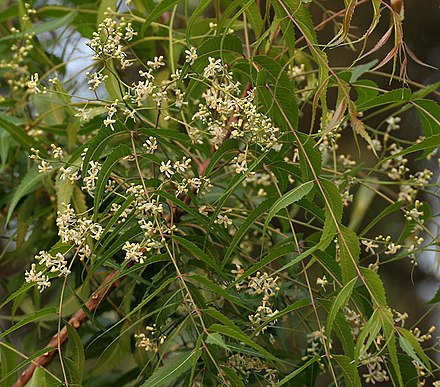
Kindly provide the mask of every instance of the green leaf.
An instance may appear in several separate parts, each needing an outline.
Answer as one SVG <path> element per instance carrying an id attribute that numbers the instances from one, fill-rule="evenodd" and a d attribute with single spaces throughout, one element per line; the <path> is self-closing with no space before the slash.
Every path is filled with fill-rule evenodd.
<path id="1" fill-rule="evenodd" d="M 405 352 L 414 360 L 420 365 L 424 365 L 423 366 L 430 374 L 432 370 L 429 357 L 425 353 L 419 342 L 417 340 L 412 332 L 402 327 L 398 327 L 399 334 L 399 341 L 400 345 Z"/>
<path id="2" fill-rule="evenodd" d="M 250 347 L 255 349 L 262 357 L 273 360 L 277 360 L 278 359 L 267 350 L 248 337 L 245 333 L 243 333 L 240 329 L 229 326 L 218 324 L 213 324 L 207 329 L 213 332 L 217 332 L 235 339 L 239 342 L 242 342 Z"/>
<path id="3" fill-rule="evenodd" d="M 276 201 L 270 209 L 264 224 L 263 235 L 264 235 L 270 222 L 275 215 L 282 209 L 286 208 L 292 204 L 300 200 L 310 192 L 314 185 L 314 181 L 309 181 L 298 186 L 294 188 L 282 196 L 278 199 Z"/>
<path id="4" fill-rule="evenodd" d="M 369 109 L 387 104 L 394 103 L 404 103 L 408 101 L 411 97 L 411 90 L 407 88 L 401 88 L 399 89 L 395 89 L 387 92 L 370 100 L 365 101 L 360 104 L 356 104 L 358 109 L 363 111 Z"/>
<path id="5" fill-rule="evenodd" d="M 325 250 L 334 239 L 337 231 L 337 224 L 342 220 L 343 208 L 341 198 L 339 191 L 335 184 L 329 180 L 323 178 L 319 179 L 322 190 L 322 194 L 325 207 L 325 219 L 322 233 L 319 244 L 321 250 Z"/>
<path id="6" fill-rule="evenodd" d="M 201 260 L 216 271 L 216 273 L 221 274 L 219 267 L 213 258 L 207 254 L 191 241 L 187 239 L 174 235 L 172 238 L 182 246 L 195 257 Z"/>
<path id="7" fill-rule="evenodd" d="M 80 337 L 76 330 L 68 322 L 66 325 L 68 334 L 69 342 L 69 349 L 71 350 L 72 356 L 70 360 L 72 360 L 71 364 L 73 369 L 76 376 L 72 382 L 78 384 L 82 383 L 84 371 L 85 357 L 83 345 Z"/>
<path id="8" fill-rule="evenodd" d="M 30 380 L 26 385 L 26 387 L 49 387 L 49 386 L 46 379 L 46 373 L 44 369 L 40 367 L 37 367 L 34 372 L 31 379 Z"/>
<path id="9" fill-rule="evenodd" d="M 342 355 L 333 355 L 333 357 L 339 365 L 344 375 L 347 387 L 361 387 L 362 385 L 357 369 L 356 362 L 351 360 L 348 356 Z"/>
<path id="10" fill-rule="evenodd" d="M 359 359 L 360 355 L 363 350 L 368 351 L 370 347 L 373 342 L 377 337 L 381 329 L 381 322 L 379 313 L 377 308 L 370 317 L 368 321 L 360 332 L 356 343 L 355 352 L 355 359 Z"/>
<path id="11" fill-rule="evenodd" d="M 50 315 L 56 314 L 56 310 L 57 311 L 55 307 L 47 307 L 49 308 L 44 308 L 36 312 L 32 315 L 24 318 L 23 319 L 1 333 L 0 334 L 0 339 L 1 339 L 20 328 L 37 320 Z"/>
<path id="12" fill-rule="evenodd" d="M 37 35 L 43 33 L 52 31 L 57 29 L 61 27 L 65 27 L 69 25 L 74 20 L 77 15 L 77 11 L 73 9 L 73 11 L 60 18 L 54 18 L 53 20 L 42 22 L 18 34 L 10 34 L 0 38 L 0 42 L 17 39 L 17 37 L 24 37 L 24 33 L 29 34 L 35 33 Z"/>
<path id="13" fill-rule="evenodd" d="M 379 222 L 388 215 L 393 213 L 398 210 L 403 206 L 403 202 L 399 201 L 397 201 L 388 206 L 383 210 L 371 221 L 369 223 L 362 231 L 359 235 L 361 237 L 364 235 L 371 229 Z"/>
<path id="14" fill-rule="evenodd" d="M 322 154 L 312 137 L 301 132 L 296 132 L 296 135 L 301 143 L 296 145 L 299 151 L 299 161 L 302 178 L 303 181 L 309 181 L 315 179 L 315 175 L 318 176 L 320 175 L 322 166 Z"/>
<path id="15" fill-rule="evenodd" d="M 311 365 L 318 361 L 319 357 L 317 356 L 312 358 L 306 362 L 300 367 L 291 373 L 286 376 L 280 381 L 274 386 L 278 387 L 284 385 L 292 379 L 299 375 L 304 371 Z"/>
<path id="16" fill-rule="evenodd" d="M 288 305 L 287 307 L 277 313 L 273 316 L 269 318 L 265 319 L 264 323 L 255 328 L 254 334 L 255 336 L 258 332 L 262 332 L 262 330 L 272 322 L 279 319 L 295 310 L 308 306 L 310 306 L 310 304 L 309 300 L 304 298 L 297 301 L 292 304 Z"/>
<path id="17" fill-rule="evenodd" d="M 18 186 L 13 192 L 9 204 L 8 212 L 6 217 L 5 224 L 9 223 L 14 210 L 18 203 L 23 197 L 27 195 L 33 191 L 41 185 L 44 174 L 39 173 L 36 165 L 34 165 L 26 174 Z"/>
<path id="18" fill-rule="evenodd" d="M 379 89 L 378 85 L 374 82 L 370 80 L 363 79 L 357 81 L 354 86 L 354 88 L 357 94 L 356 106 L 359 106 L 375 98 L 379 93 Z"/>
<path id="19" fill-rule="evenodd" d="M 227 262 L 231 255 L 236 252 L 236 248 L 246 234 L 250 227 L 254 225 L 256 220 L 272 206 L 274 199 L 268 199 L 262 203 L 257 206 L 246 218 L 245 222 L 241 225 L 235 234 L 226 251 L 223 259 Z"/>
<path id="20" fill-rule="evenodd" d="M 197 361 L 201 355 L 202 351 L 200 348 L 187 353 L 174 357 L 165 363 L 165 365 L 156 370 L 151 377 L 149 377 L 140 387 L 159 387 L 164 385 L 172 382 L 178 378 L 181 375 L 190 369 Z"/>
<path id="21" fill-rule="evenodd" d="M 14 371 L 16 372 L 19 368 L 16 367 L 17 361 L 17 354 L 6 344 L 4 346 L 2 342 L 0 349 L 1 361 L 0 365 L 1 369 L 1 377 L 0 384 L 4 387 L 10 387 L 14 384 L 15 378 Z"/>
<path id="22" fill-rule="evenodd" d="M 75 185 L 67 178 L 62 180 L 58 175 L 55 183 L 55 187 L 57 200 L 57 207 L 58 211 L 63 212 L 64 208 L 63 203 L 65 204 L 69 204 L 71 200 L 73 193 Z"/>
<path id="23" fill-rule="evenodd" d="M 198 19 L 202 14 L 206 7 L 211 4 L 211 0 L 202 0 L 198 3 L 197 7 L 192 13 L 187 25 L 186 30 L 186 40 L 188 45 L 190 46 L 190 42 L 192 34 L 191 33 L 193 26 L 197 21 Z"/>
<path id="24" fill-rule="evenodd" d="M 381 323 L 383 330 L 383 335 L 386 340 L 386 346 L 388 350 L 388 356 L 390 365 L 392 370 L 393 380 L 394 385 L 403 386 L 404 384 L 398 358 L 396 343 L 395 330 L 393 316 L 391 311 L 383 308 L 377 310 L 381 319 Z"/>
<path id="25" fill-rule="evenodd" d="M 141 31 L 141 36 L 145 35 L 146 30 L 152 22 L 158 18 L 163 14 L 169 9 L 178 3 L 179 3 L 180 0 L 162 0 L 151 12 L 145 20 L 142 26 Z"/>
<path id="26" fill-rule="evenodd" d="M 418 381 L 419 377 L 418 372 L 413 363 L 412 358 L 404 354 L 398 353 L 398 360 L 404 382 L 404 387 L 418 387 L 419 385 Z"/>
<path id="27" fill-rule="evenodd" d="M 340 264 L 343 282 L 345 285 L 354 278 L 357 278 L 358 273 L 357 269 L 357 265 L 359 261 L 360 251 L 360 247 L 359 240 L 357 236 L 353 231 L 346 227 L 340 224 L 340 231 L 341 233 L 338 238 L 340 251 Z"/>
<path id="28" fill-rule="evenodd" d="M 382 162 L 384 162 L 388 160 L 411 153 L 423 150 L 428 150 L 428 153 L 436 149 L 434 148 L 440 147 L 440 133 L 437 134 L 426 138 L 415 144 L 410 146 L 407 148 L 382 160 Z"/>
<path id="29" fill-rule="evenodd" d="M 86 154 L 84 158 L 83 165 L 83 177 L 85 177 L 87 173 L 88 167 L 90 160 L 98 160 L 101 154 L 109 142 L 117 137 L 126 135 L 125 131 L 121 130 L 116 126 L 113 131 L 110 127 L 102 126 L 97 134 L 94 138 L 88 145 Z"/>
<path id="30" fill-rule="evenodd" d="M 266 112 L 273 121 L 278 126 L 284 131 L 291 127 L 296 129 L 298 125 L 298 109 L 295 96 L 294 96 L 292 84 L 281 65 L 268 56 L 255 56 L 253 61 L 262 67 L 266 72 L 266 76 L 263 83 L 258 89 L 259 95 L 263 100 Z M 269 89 L 270 93 L 266 95 L 264 92 L 265 88 Z M 274 101 L 276 98 L 276 104 Z"/>
<path id="31" fill-rule="evenodd" d="M 357 276 L 348 282 L 339 292 L 335 298 L 331 307 L 327 320 L 327 324 L 326 331 L 329 336 L 332 331 L 334 321 L 337 313 L 341 308 L 345 307 L 348 301 L 349 300 L 355 284 L 356 284 Z"/>
<path id="32" fill-rule="evenodd" d="M 294 25 L 291 21 L 287 16 L 283 8 L 279 3 L 275 1 L 272 4 L 275 10 L 276 15 L 280 25 L 283 36 L 283 39 L 287 46 L 289 53 L 292 58 L 295 56 L 296 51 L 295 42 L 296 44 L 295 33 L 295 29 Z"/>
<path id="33" fill-rule="evenodd" d="M 7 360 L 4 356 L 4 349 L 10 348 L 6 343 L 0 343 L 1 348 L 2 360 L 1 364 L 2 368 L 2 377 L 0 380 L 0 385 L 3 387 L 8 387 L 13 385 L 15 381 L 16 377 L 18 371 L 29 364 L 40 356 L 46 353 L 56 349 L 55 347 L 46 347 L 36 352 L 29 356 L 22 362 L 9 371 L 7 374 L 3 374 L 3 370 L 6 365 Z M 7 350 L 11 353 L 16 354 L 11 350 Z M 8 370 L 10 365 L 8 363 Z M 10 381 L 7 379 L 13 379 Z"/>
<path id="34" fill-rule="evenodd" d="M 253 1 L 249 3 L 251 4 L 246 8 L 246 14 L 249 24 L 250 24 L 256 38 L 258 39 L 260 36 L 262 32 L 264 23 L 260 13 L 260 11 L 257 4 Z"/>
<path id="35" fill-rule="evenodd" d="M 379 275 L 379 274 L 368 268 L 359 267 L 369 292 L 372 297 L 374 296 L 374 299 L 372 299 L 373 306 L 380 306 L 386 308 L 387 304 L 386 294 L 383 282 Z"/>
<path id="36" fill-rule="evenodd" d="M 440 130 L 440 108 L 439 104 L 432 100 L 423 99 L 411 101 L 416 108 L 424 130 L 424 136 L 429 137 L 435 134 L 438 134 Z"/>
<path id="37" fill-rule="evenodd" d="M 207 344 L 211 344 L 216 345 L 224 349 L 228 349 L 228 347 L 224 341 L 221 335 L 222 334 L 215 332 L 217 333 L 208 333 L 207 337 L 205 341 Z"/>
<path id="38" fill-rule="evenodd" d="M 14 140 L 12 139 L 11 135 L 7 131 L 0 127 L 0 156 L 2 167 L 2 169 L 5 165 L 7 161 L 10 148 Z"/>
<path id="39" fill-rule="evenodd" d="M 359 78 L 360 77 L 377 64 L 378 60 L 376 59 L 372 61 L 365 64 L 359 65 L 352 68 L 351 71 L 350 83 L 355 83 Z"/>
<path id="40" fill-rule="evenodd" d="M 47 156 L 46 151 L 42 148 L 40 143 L 36 141 L 33 137 L 29 136 L 21 127 L 12 123 L 10 118 L 0 113 L 0 127 L 7 131 L 15 141 L 21 145 L 25 150 L 30 151 L 31 147 L 40 150 L 40 155 L 43 157 Z"/>
<path id="41" fill-rule="evenodd" d="M 205 286 L 212 291 L 218 295 L 218 296 L 230 301 L 231 303 L 241 307 L 248 310 L 252 310 L 249 307 L 242 303 L 240 299 L 230 294 L 220 286 L 216 284 L 209 279 L 205 277 L 198 275 L 194 274 L 188 277 L 188 278 Z"/>
<path id="42" fill-rule="evenodd" d="M 120 144 L 115 148 L 109 156 L 108 156 L 103 164 L 96 183 L 96 187 L 94 201 L 94 215 L 96 219 L 101 202 L 104 192 L 107 183 L 113 168 L 122 158 L 132 155 L 133 152 L 131 148 L 124 144 Z"/>

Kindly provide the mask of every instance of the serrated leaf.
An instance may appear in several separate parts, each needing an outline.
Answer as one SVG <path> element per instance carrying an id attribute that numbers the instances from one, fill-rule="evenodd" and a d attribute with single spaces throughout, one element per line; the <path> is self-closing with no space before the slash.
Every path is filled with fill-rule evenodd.
<path id="1" fill-rule="evenodd" d="M 356 283 L 357 277 L 355 277 L 348 282 L 339 292 L 336 296 L 332 304 L 327 320 L 326 332 L 329 336 L 332 331 L 333 325 L 336 315 L 340 309 L 345 307 L 350 297 L 354 287 Z"/>
<path id="2" fill-rule="evenodd" d="M 319 356 L 318 358 L 317 356 L 310 359 L 306 362 L 300 367 L 283 378 L 283 379 L 274 385 L 277 387 L 284 385 L 292 379 L 298 376 L 310 366 L 319 360 Z"/>
<path id="3" fill-rule="evenodd" d="M 238 328 L 233 327 L 219 324 L 212 324 L 208 329 L 209 331 L 221 333 L 225 335 L 235 339 L 239 342 L 242 342 L 252 348 L 256 350 L 261 356 L 271 360 L 277 360 L 277 358 L 264 348 L 251 339 L 244 333 Z"/>
<path id="4" fill-rule="evenodd" d="M 359 359 L 361 355 L 362 350 L 368 351 L 370 347 L 373 342 L 377 337 L 381 329 L 381 321 L 379 317 L 378 309 L 375 309 L 373 313 L 361 331 L 357 339 L 355 350 L 355 359 Z"/>
<path id="5" fill-rule="evenodd" d="M 216 271 L 216 273 L 221 274 L 219 267 L 213 258 L 206 253 L 191 241 L 187 239 L 177 236 L 173 236 L 173 240 L 177 242 L 182 246 L 195 257 L 201 260 Z"/>
<path id="6" fill-rule="evenodd" d="M 157 387 L 162 386 L 175 380 L 181 375 L 190 369 L 197 361 L 202 353 L 202 349 L 194 349 L 193 351 L 177 356 L 171 359 L 163 366 L 159 368 L 154 372 L 152 376 L 147 379 L 140 387 Z"/>
<path id="7" fill-rule="evenodd" d="M 209 279 L 205 277 L 198 275 L 193 274 L 187 278 L 189 278 L 203 285 L 218 295 L 218 296 L 230 301 L 231 303 L 241 307 L 249 310 L 250 308 L 241 302 L 241 300 L 229 293 L 220 286 L 213 282 Z"/>
<path id="8" fill-rule="evenodd" d="M 216 332 L 214 333 L 208 333 L 207 337 L 205 341 L 207 344 L 211 344 L 216 345 L 222 348 L 227 350 L 229 348 L 228 347 L 224 341 L 220 333 Z"/>
<path id="9" fill-rule="evenodd" d="M 264 235 L 270 222 L 275 215 L 282 209 L 286 208 L 292 204 L 300 200 L 310 192 L 314 185 L 314 181 L 309 181 L 298 186 L 294 188 L 282 196 L 278 199 L 276 201 L 270 209 L 266 218 L 264 225 L 263 231 L 263 235 Z"/>
<path id="10" fill-rule="evenodd" d="M 425 353 L 419 342 L 417 340 L 412 332 L 402 327 L 398 327 L 399 334 L 399 341 L 400 345 L 405 352 L 414 360 L 420 365 L 423 365 L 425 369 L 430 373 L 432 369 L 431 366 L 429 357 Z"/>
<path id="11" fill-rule="evenodd" d="M 73 11 L 60 18 L 55 18 L 49 21 L 45 21 L 38 24 L 18 34 L 10 34 L 0 38 L 0 42 L 17 39 L 19 37 L 24 37 L 24 33 L 29 34 L 35 33 L 36 35 L 47 32 L 52 31 L 58 28 L 67 26 L 74 20 L 77 15 L 77 11 L 73 9 Z"/>
<path id="12" fill-rule="evenodd" d="M 343 208 L 341 198 L 339 191 L 335 184 L 329 180 L 322 178 L 319 180 L 322 190 L 322 194 L 325 207 L 325 219 L 322 234 L 319 243 L 319 247 L 321 250 L 325 250 L 333 240 L 337 230 L 337 224 L 342 220 Z"/>
<path id="13" fill-rule="evenodd" d="M 258 39 L 260 36 L 263 29 L 263 27 L 264 23 L 257 4 L 253 1 L 252 1 L 248 7 L 247 7 L 245 12 L 249 23 L 250 24 L 256 38 Z"/>
<path id="14" fill-rule="evenodd" d="M 26 317 L 1 333 L 0 334 L 0 339 L 4 338 L 5 337 L 11 333 L 24 326 L 42 318 L 53 314 L 56 314 L 56 308 L 54 307 L 47 307 L 49 308 L 44 308 L 35 312 L 34 314 Z"/>
<path id="15" fill-rule="evenodd" d="M 273 205 L 274 199 L 268 199 L 262 203 L 257 206 L 246 218 L 245 222 L 243 222 L 235 234 L 226 251 L 223 259 L 228 262 L 229 257 L 234 253 L 237 246 L 245 235 L 251 226 L 254 225 L 255 221 Z"/>
<path id="16" fill-rule="evenodd" d="M 411 97 L 411 90 L 406 88 L 402 88 L 398 89 L 395 89 L 384 93 L 370 100 L 365 101 L 360 104 L 356 104 L 358 109 L 362 111 L 387 104 L 394 103 L 404 103 L 408 101 Z"/>
<path id="17" fill-rule="evenodd" d="M 39 173 L 36 164 L 30 169 L 28 171 L 12 194 L 9 204 L 8 212 L 6 217 L 5 224 L 8 224 L 10 220 L 14 210 L 18 203 L 22 198 L 30 193 L 41 185 L 44 174 Z"/>
<path id="18" fill-rule="evenodd" d="M 350 359 L 348 356 L 342 355 L 333 355 L 333 357 L 339 365 L 344 375 L 344 377 L 347 387 L 360 387 L 362 386 L 361 382 L 355 361 Z"/>
<path id="19" fill-rule="evenodd" d="M 381 278 L 379 274 L 368 268 L 360 267 L 359 268 L 364 278 L 364 280 L 369 290 L 370 295 L 374 295 L 374 300 L 372 300 L 373 304 L 376 302 L 382 307 L 387 307 L 386 291 L 385 290 L 384 285 Z"/>
<path id="20" fill-rule="evenodd" d="M 34 372 L 31 379 L 29 381 L 26 385 L 26 387 L 49 387 L 49 386 L 46 379 L 46 373 L 44 369 L 40 367 L 37 367 Z"/>
<path id="21" fill-rule="evenodd" d="M 253 58 L 255 63 L 265 70 L 266 78 L 257 90 L 259 97 L 262 98 L 266 113 L 274 122 L 280 128 L 285 131 L 290 127 L 297 128 L 298 124 L 298 109 L 295 96 L 294 96 L 292 84 L 281 65 L 268 56 L 261 55 Z M 269 88 L 269 94 L 264 93 L 265 88 Z M 276 104 L 274 101 L 276 98 Z"/>
<path id="22" fill-rule="evenodd" d="M 356 66 L 351 69 L 351 72 L 350 83 L 355 83 L 360 77 L 377 64 L 378 60 L 376 59 L 372 61 L 361 65 Z"/>
<path id="23" fill-rule="evenodd" d="M 102 166 L 96 183 L 96 187 L 94 201 L 94 215 L 96 219 L 98 212 L 99 208 L 101 204 L 101 200 L 103 196 L 105 188 L 113 168 L 122 158 L 132 155 L 133 152 L 131 148 L 124 144 L 118 145 L 106 159 Z"/>
<path id="24" fill-rule="evenodd" d="M 359 240 L 357 236 L 353 231 L 346 227 L 340 224 L 340 233 L 341 233 L 338 237 L 340 252 L 340 264 L 343 283 L 346 284 L 354 278 L 357 277 L 358 273 L 356 268 L 359 261 L 360 251 L 360 245 Z"/>
<path id="25" fill-rule="evenodd" d="M 178 3 L 179 3 L 180 0 L 162 0 L 151 12 L 145 20 L 142 26 L 141 31 L 141 36 L 145 35 L 146 30 L 153 21 L 158 18 L 163 14 L 169 9 Z"/>
<path id="26" fill-rule="evenodd" d="M 83 345 L 80 337 L 76 330 L 68 322 L 66 325 L 68 334 L 69 342 L 69 349 L 71 350 L 72 356 L 70 360 L 72 360 L 71 364 L 73 369 L 76 376 L 73 383 L 81 384 L 82 382 L 84 371 L 85 357 Z"/>

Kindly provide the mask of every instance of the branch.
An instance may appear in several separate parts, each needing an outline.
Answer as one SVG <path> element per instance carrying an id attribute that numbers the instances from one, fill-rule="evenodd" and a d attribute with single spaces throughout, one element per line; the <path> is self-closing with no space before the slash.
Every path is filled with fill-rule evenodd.
<path id="1" fill-rule="evenodd" d="M 57 347 L 57 349 L 47 352 L 34 360 L 20 376 L 14 386 L 15 387 L 24 387 L 32 377 L 34 372 L 37 367 L 42 367 L 50 363 L 61 348 L 66 342 L 68 339 L 67 328 L 65 325 L 58 334 L 54 335 L 47 345 L 47 347 Z M 111 273 L 107 276 L 98 290 L 87 302 L 84 307 L 91 313 L 95 311 L 99 305 L 108 295 L 111 291 L 115 289 L 120 281 L 124 276 L 117 278 L 121 272 L 117 270 Z M 75 329 L 79 329 L 83 323 L 87 320 L 87 316 L 83 309 L 79 309 L 69 320 L 69 324 Z"/>

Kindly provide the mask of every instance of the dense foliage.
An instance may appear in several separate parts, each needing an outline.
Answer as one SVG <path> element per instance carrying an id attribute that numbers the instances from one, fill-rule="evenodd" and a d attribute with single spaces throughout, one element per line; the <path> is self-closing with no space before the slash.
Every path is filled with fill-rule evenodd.
<path id="1" fill-rule="evenodd" d="M 340 1 L 340 12 L 328 12 L 320 1 L 282 0 L 255 1 L 103 0 L 97 4 L 81 0 L 26 3 L 10 2 L 1 14 L 0 173 L 2 313 L 0 385 L 39 386 L 182 386 L 313 385 L 358 386 L 383 382 L 397 386 L 421 386 L 436 380 L 438 342 L 432 339 L 433 328 L 423 331 L 407 322 L 423 319 L 389 304 L 382 272 L 389 263 L 399 261 L 416 269 L 420 256 L 438 250 L 438 237 L 431 225 L 430 200 L 438 200 L 434 178 L 440 141 L 440 107 L 428 97 L 439 85 L 422 86 L 410 81 L 405 69 L 409 59 L 421 64 L 403 40 L 402 1 Z M 343 45 L 356 52 L 357 59 L 344 68 L 333 67 L 328 52 Z M 409 136 L 400 129 L 400 116 L 411 108 L 421 123 Z M 352 17 L 359 12 L 371 19 L 366 30 L 352 28 Z M 398 80 L 399 87 L 380 88 L 376 79 L 379 75 Z M 330 42 L 321 40 L 318 31 L 331 25 L 336 33 Z"/>

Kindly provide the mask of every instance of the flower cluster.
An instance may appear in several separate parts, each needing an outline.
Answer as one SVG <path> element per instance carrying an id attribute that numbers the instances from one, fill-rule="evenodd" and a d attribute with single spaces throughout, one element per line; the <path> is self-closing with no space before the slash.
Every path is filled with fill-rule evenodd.
<path id="1" fill-rule="evenodd" d="M 93 32 L 93 39 L 86 44 L 95 52 L 94 60 L 101 60 L 104 62 L 113 59 L 119 60 L 121 68 L 124 69 L 132 64 L 132 61 L 127 60 L 127 55 L 123 50 L 123 41 L 129 41 L 138 34 L 133 29 L 131 23 L 127 23 L 123 18 L 119 20 L 114 20 L 108 17 L 99 24 L 97 32 Z"/>
<path id="2" fill-rule="evenodd" d="M 228 137 L 234 138 L 242 142 L 246 150 L 251 144 L 256 144 L 266 151 L 271 149 L 280 150 L 281 146 L 279 141 L 280 131 L 265 114 L 259 112 L 254 102 L 255 90 L 249 90 L 242 97 L 240 83 L 233 80 L 232 73 L 228 72 L 221 60 L 209 57 L 208 64 L 203 71 L 203 76 L 207 79 L 209 86 L 202 95 L 204 102 L 198 105 L 198 110 L 193 116 L 194 123 L 200 122 L 201 126 L 192 126 L 189 130 L 189 135 L 194 143 L 201 143 L 206 138 L 216 149 Z M 246 171 L 249 153 L 243 151 L 240 162 L 241 171 Z"/>
<path id="3" fill-rule="evenodd" d="M 248 316 L 253 328 L 257 328 L 259 325 L 269 321 L 272 326 L 277 322 L 274 318 L 279 312 L 277 309 L 273 310 L 271 299 L 276 296 L 280 289 L 279 285 L 277 283 L 279 277 L 273 278 L 267 273 L 256 272 L 255 276 L 249 276 L 246 281 L 241 281 L 236 284 L 236 290 L 244 290 L 249 294 L 262 296 L 261 305 L 258 306 L 255 314 Z M 236 270 L 231 271 L 236 275 L 236 279 L 240 279 L 244 271 L 239 265 L 236 265 Z M 267 325 L 261 328 L 262 333 L 267 329 Z M 257 336 L 261 331 L 257 331 Z"/>
<path id="4" fill-rule="evenodd" d="M 57 211 L 57 215 L 56 223 L 59 229 L 58 234 L 60 237 L 62 242 L 68 244 L 72 244 L 77 247 L 77 253 L 81 260 L 91 255 L 91 248 L 87 240 L 89 237 L 95 240 L 99 240 L 103 232 L 103 229 L 101 225 L 85 217 L 78 218 L 70 204 L 64 204 L 64 211 Z"/>
<path id="5" fill-rule="evenodd" d="M 134 335 L 136 342 L 136 347 L 142 348 L 146 351 L 154 352 L 158 352 L 160 344 L 161 345 L 166 341 L 166 336 L 160 333 L 157 329 L 156 324 L 153 324 L 153 326 L 146 326 L 145 331 Z"/>
<path id="6" fill-rule="evenodd" d="M 377 356 L 367 352 L 361 357 L 360 361 L 362 365 L 366 366 L 367 370 L 367 373 L 362 375 L 366 383 L 376 384 L 376 382 L 381 382 L 388 381 L 389 377 L 386 370 L 383 367 L 384 360 L 382 356 Z"/>
<path id="7" fill-rule="evenodd" d="M 66 276 L 71 273 L 67 265 L 64 254 L 58 253 L 54 256 L 43 250 L 38 253 L 35 258 L 38 262 L 38 266 L 47 270 L 38 270 L 36 265 L 34 262 L 31 266 L 31 269 L 25 273 L 25 279 L 27 283 L 36 283 L 38 288 L 41 292 L 51 285 L 50 277 L 46 274 L 48 270 L 51 273 L 57 273 L 58 277 Z"/>
<path id="8" fill-rule="evenodd" d="M 231 356 L 230 357 L 226 364 L 226 366 L 230 367 L 236 370 L 239 374 L 243 376 L 245 380 L 249 380 L 251 373 L 255 373 L 259 374 L 264 372 L 263 376 L 266 381 L 271 385 L 275 385 L 277 381 L 277 371 L 270 367 L 268 363 L 263 361 L 259 358 L 251 355 L 243 355 L 238 353 Z"/>

